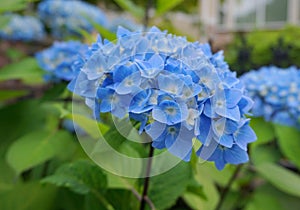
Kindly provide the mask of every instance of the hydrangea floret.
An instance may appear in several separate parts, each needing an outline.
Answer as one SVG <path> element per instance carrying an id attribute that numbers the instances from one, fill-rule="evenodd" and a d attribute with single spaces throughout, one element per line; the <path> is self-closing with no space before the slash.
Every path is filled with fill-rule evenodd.
<path id="1" fill-rule="evenodd" d="M 254 105 L 251 112 L 255 117 L 264 117 L 265 120 L 268 121 L 294 127 L 300 129 L 300 71 L 296 67 L 292 67 L 285 69 L 280 68 L 273 66 L 265 66 L 257 70 L 253 70 L 243 75 L 241 79 L 244 83 L 249 95 L 254 101 Z"/>
<path id="2" fill-rule="evenodd" d="M 84 30 L 92 33 L 93 27 L 93 22 L 102 26 L 106 26 L 107 22 L 106 16 L 103 11 L 99 8 L 95 6 L 85 2 L 78 0 L 43 0 L 38 6 L 38 12 L 39 16 L 51 30 L 53 36 L 60 38 L 71 35 L 80 35 L 80 30 Z"/>
<path id="3" fill-rule="evenodd" d="M 75 61 L 88 50 L 88 45 L 82 43 L 77 41 L 69 41 L 67 42 L 56 42 L 50 47 L 42 51 L 38 52 L 35 56 L 37 60 L 39 65 L 45 72 L 44 79 L 47 81 L 58 82 L 62 80 L 65 81 L 69 81 L 73 79 L 77 73 L 75 71 L 77 62 Z"/>
<path id="4" fill-rule="evenodd" d="M 5 25 L 0 27 L 0 38 L 5 40 L 20 41 L 38 41 L 42 40 L 45 36 L 44 26 L 40 20 L 32 16 L 23 16 L 15 14 L 7 14 L 1 17 L 6 19 L 8 19 L 8 23 Z"/>
<path id="5" fill-rule="evenodd" d="M 204 160 L 213 161 L 219 170 L 223 169 L 226 163 L 236 164 L 248 162 L 247 144 L 254 141 L 257 137 L 249 125 L 249 121 L 245 116 L 253 105 L 252 100 L 244 94 L 244 88 L 235 73 L 231 72 L 223 58 L 222 52 L 212 53 L 209 45 L 196 42 L 188 42 L 186 38 L 172 35 L 153 26 L 147 33 L 139 32 L 132 32 L 120 27 L 117 33 L 118 40 L 111 42 L 103 39 L 99 36 L 97 42 L 90 47 L 89 51 L 78 66 L 78 74 L 69 85 L 69 89 L 86 99 L 86 104 L 92 109 L 96 119 L 100 119 L 100 113 L 109 113 L 118 118 L 127 117 L 141 123 L 138 131 L 147 133 L 151 138 L 153 147 L 159 149 L 166 149 L 171 153 L 185 161 L 190 161 L 194 141 L 201 141 L 201 147 L 197 149 L 196 154 Z"/>

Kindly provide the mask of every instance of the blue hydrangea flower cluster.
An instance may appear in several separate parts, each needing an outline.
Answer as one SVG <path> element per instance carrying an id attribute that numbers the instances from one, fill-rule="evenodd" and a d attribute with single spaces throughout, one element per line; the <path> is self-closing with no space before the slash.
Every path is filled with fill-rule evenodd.
<path id="1" fill-rule="evenodd" d="M 44 78 L 47 81 L 59 82 L 60 80 L 69 81 L 75 77 L 76 73 L 74 69 L 76 66 L 76 60 L 88 50 L 88 45 L 82 43 L 77 41 L 70 41 L 66 42 L 56 42 L 50 47 L 36 54 L 36 58 L 40 67 L 46 71 Z"/>
<path id="2" fill-rule="evenodd" d="M 51 30 L 54 37 L 61 38 L 70 35 L 79 35 L 79 30 L 85 30 L 92 33 L 93 27 L 93 22 L 103 26 L 105 26 L 107 22 L 105 14 L 97 7 L 82 1 L 76 0 L 45 0 L 38 5 L 38 13 L 40 17 Z"/>
<path id="3" fill-rule="evenodd" d="M 4 15 L 3 18 L 7 18 L 8 19 L 8 23 L 4 26 L 0 26 L 0 38 L 2 39 L 16 41 L 38 41 L 42 40 L 45 36 L 44 26 L 43 25 L 40 20 L 32 16 L 23 16 L 15 14 L 7 14 L 9 15 Z"/>
<path id="4" fill-rule="evenodd" d="M 259 117 L 263 116 L 266 121 L 270 121 L 284 125 L 296 127 L 300 130 L 300 71 L 296 67 L 292 67 L 285 69 L 278 68 L 278 67 L 271 66 L 269 67 L 263 67 L 256 71 L 253 70 L 243 75 L 241 78 L 245 85 L 249 95 L 255 102 L 251 112 L 254 116 Z"/>
<path id="5" fill-rule="evenodd" d="M 237 164 L 248 161 L 247 144 L 257 139 L 249 124 L 249 120 L 245 118 L 245 114 L 249 111 L 253 103 L 251 99 L 244 95 L 244 87 L 236 77 L 235 73 L 231 72 L 223 58 L 222 52 L 213 54 L 208 44 L 193 43 L 189 42 L 185 38 L 172 35 L 153 26 L 147 33 L 132 32 L 120 27 L 117 33 L 118 38 L 115 42 L 103 41 L 99 37 L 97 42 L 91 46 L 89 52 L 85 58 L 81 59 L 78 74 L 69 85 L 69 89 L 86 99 L 86 103 L 93 111 L 95 116 L 98 120 L 101 113 L 110 113 L 118 118 L 128 117 L 140 123 L 139 132 L 145 131 L 151 138 L 153 147 L 159 149 L 166 149 L 176 156 L 186 161 L 190 160 L 193 147 L 193 141 L 198 141 L 202 143 L 196 154 L 204 160 L 213 161 L 219 170 L 223 169 L 226 163 Z"/>

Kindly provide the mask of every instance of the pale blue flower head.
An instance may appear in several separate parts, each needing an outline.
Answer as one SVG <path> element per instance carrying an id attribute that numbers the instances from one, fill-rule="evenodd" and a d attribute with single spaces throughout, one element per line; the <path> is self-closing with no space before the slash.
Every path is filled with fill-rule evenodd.
<path id="1" fill-rule="evenodd" d="M 80 55 L 82 55 L 88 50 L 88 46 L 79 42 L 75 41 L 69 41 L 67 42 L 56 42 L 50 47 L 44 50 L 37 53 L 36 58 L 40 67 L 45 71 L 45 80 L 48 81 L 61 81 L 59 80 L 70 81 L 75 77 L 78 72 L 78 66 L 81 66 L 82 61 L 80 59 Z"/>
<path id="2" fill-rule="evenodd" d="M 299 117 L 300 119 L 300 71 L 294 67 L 283 69 L 272 66 L 268 67 L 263 67 L 255 71 L 253 70 L 243 75 L 241 79 L 244 83 L 250 97 L 254 99 L 254 105 L 250 112 L 256 117 L 264 117 L 265 120 L 289 126 L 300 128 Z"/>
<path id="3" fill-rule="evenodd" d="M 0 39 L 18 41 L 41 41 L 45 36 L 45 32 L 44 27 L 41 21 L 38 19 L 32 16 L 23 16 L 15 14 L 10 14 L 2 16 L 2 18 L 7 18 L 8 22 L 5 26 L 0 26 Z"/>
<path id="4" fill-rule="evenodd" d="M 93 22 L 102 26 L 106 26 L 107 22 L 105 14 L 97 7 L 88 3 L 78 0 L 43 0 L 38 6 L 38 13 L 40 17 L 51 30 L 54 37 L 61 38 L 71 35 L 80 35 L 79 30 L 84 30 L 92 33 L 93 27 Z"/>
<path id="5" fill-rule="evenodd" d="M 153 26 L 148 32 L 132 32 L 124 28 L 119 28 L 117 35 L 118 39 L 113 42 L 98 40 L 85 55 L 79 72 L 69 85 L 69 89 L 81 96 L 88 99 L 87 105 L 91 108 L 96 119 L 100 119 L 100 113 L 110 113 L 118 118 L 128 117 L 140 123 L 139 132 L 146 132 L 152 140 L 152 146 L 158 149 L 167 149 L 170 153 L 188 162 L 194 149 L 193 142 L 198 140 L 202 146 L 197 149 L 197 155 L 205 160 L 214 161 L 218 169 L 222 169 L 226 163 L 238 164 L 248 161 L 247 144 L 255 140 L 256 136 L 249 126 L 245 116 L 253 104 L 251 99 L 245 95 L 244 87 L 236 77 L 229 69 L 221 54 L 213 54 L 207 45 L 189 42 L 183 37 L 178 37 L 164 32 Z M 220 148 L 226 148 L 225 152 L 220 155 Z M 222 163 L 218 162 L 217 156 L 222 156 Z"/>

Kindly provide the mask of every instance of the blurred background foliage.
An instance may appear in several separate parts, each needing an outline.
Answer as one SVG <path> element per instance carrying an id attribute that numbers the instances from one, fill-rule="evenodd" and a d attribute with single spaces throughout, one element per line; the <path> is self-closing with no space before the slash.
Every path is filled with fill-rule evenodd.
<path id="1" fill-rule="evenodd" d="M 96 166 L 85 154 L 74 133 L 63 127 L 63 121 L 72 119 L 70 94 L 66 89 L 66 84 L 45 83 L 43 79 L 44 73 L 33 56 L 35 52 L 51 45 L 54 39 L 50 37 L 43 43 L 26 43 L 1 40 L 0 57 L 0 194 L 0 210 L 67 210 L 138 209 L 143 184 L 142 179 L 132 179 L 116 176 Z M 157 209 L 178 209 L 268 210 L 300 209 L 300 133 L 298 129 L 266 122 L 263 118 L 253 118 L 251 124 L 259 139 L 249 147 L 250 162 L 242 166 L 227 166 L 223 171 L 219 171 L 210 163 L 198 164 L 196 157 L 189 163 L 181 163 L 167 173 L 151 178 L 149 193 L 149 198 Z M 225 57 L 232 69 L 241 74 L 251 69 L 255 69 L 265 65 L 277 65 L 284 68 L 293 65 L 300 67 L 300 28 L 293 26 L 288 26 L 282 30 L 270 31 L 256 31 L 239 34 L 225 47 Z M 158 0 L 153 2 L 154 17 L 163 18 L 157 25 L 171 33 L 188 36 L 192 40 L 196 40 L 189 33 L 176 28 L 167 14 L 173 12 L 198 13 L 197 0 L 185 1 L 181 0 L 171 1 Z M 147 2 L 142 0 L 102 0 L 88 0 L 93 4 L 98 4 L 110 12 L 126 11 L 142 24 Z M 0 0 L 0 13 L 10 12 L 27 13 L 33 12 L 39 0 Z M 146 154 L 146 148 L 120 144 L 118 150 L 132 156 Z M 122 136 L 110 129 L 109 125 L 101 127 L 109 141 L 122 140 Z M 82 116 L 79 126 L 89 135 L 93 135 L 89 129 L 90 120 Z M 107 38 L 113 39 L 112 33 L 100 26 L 95 28 Z M 84 40 L 95 41 L 94 34 L 83 33 Z M 9 21 L 1 17 L 0 27 Z M 156 23 L 153 17 L 149 23 Z M 218 205 L 222 199 L 222 206 Z M 200 27 L 201 23 L 194 25 Z"/>
<path id="2" fill-rule="evenodd" d="M 282 68 L 286 68 L 292 66 L 300 67 L 299 53 L 300 51 L 300 42 L 298 38 L 300 35 L 300 31 L 299 27 L 290 25 L 282 29 L 274 31 L 258 30 L 247 33 L 237 33 L 235 37 L 231 43 L 229 43 L 225 51 L 226 59 L 231 68 L 241 74 L 248 71 L 252 69 L 257 69 L 262 66 L 274 65 Z"/>

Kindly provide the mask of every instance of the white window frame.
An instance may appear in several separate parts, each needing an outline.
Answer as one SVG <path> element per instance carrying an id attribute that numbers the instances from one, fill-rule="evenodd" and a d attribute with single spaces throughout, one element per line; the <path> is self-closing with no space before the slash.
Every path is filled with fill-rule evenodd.
<path id="1" fill-rule="evenodd" d="M 254 24 L 243 24 L 242 26 L 238 24 L 234 16 L 234 8 L 236 8 L 237 0 L 225 0 L 225 3 L 228 8 L 231 8 L 224 15 L 224 24 L 219 24 L 218 19 L 219 21 L 219 9 L 221 5 L 219 1 L 215 2 L 214 0 L 214 4 L 210 5 L 214 7 L 214 12 L 210 15 L 216 15 L 215 17 L 211 17 L 212 22 L 210 22 L 210 26 L 215 23 L 216 30 L 221 32 L 224 31 L 232 31 L 241 30 L 246 31 L 250 30 L 254 28 L 263 28 L 274 29 L 279 28 L 283 26 L 287 23 L 298 25 L 300 25 L 300 13 L 299 8 L 300 0 L 287 0 L 287 14 L 286 21 L 274 21 L 266 22 L 266 5 L 263 7 L 255 2 L 260 0 L 254 0 L 256 5 L 256 20 Z M 209 0 L 201 0 L 201 3 L 207 5 Z M 202 11 L 206 9 L 203 7 Z M 215 4 L 217 3 L 217 7 Z M 206 16 L 208 19 L 210 18 Z"/>

